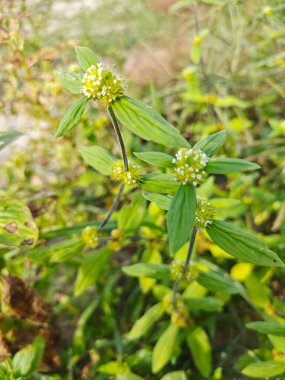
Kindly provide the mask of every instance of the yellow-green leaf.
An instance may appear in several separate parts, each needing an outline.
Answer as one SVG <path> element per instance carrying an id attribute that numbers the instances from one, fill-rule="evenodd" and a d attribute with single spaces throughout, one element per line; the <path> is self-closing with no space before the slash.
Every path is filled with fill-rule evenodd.
<path id="1" fill-rule="evenodd" d="M 102 174 L 106 175 L 110 175 L 112 172 L 112 167 L 115 162 L 116 162 L 116 158 L 110 154 L 107 150 L 98 146 L 92 146 L 90 147 L 80 147 L 79 151 L 83 158 L 87 163 L 89 165 Z"/>
<path id="2" fill-rule="evenodd" d="M 267 361 L 252 363 L 245 367 L 242 371 L 243 374 L 250 377 L 255 378 L 269 378 L 277 376 L 283 374 L 285 371 L 285 363 L 284 361 L 270 360 L 272 361 Z"/>
<path id="3" fill-rule="evenodd" d="M 148 309 L 144 315 L 137 320 L 128 334 L 127 337 L 130 340 L 134 340 L 138 339 L 142 336 L 147 333 L 154 323 L 158 321 L 162 316 L 164 312 L 164 310 L 161 304 L 160 303 L 153 306 L 149 309 Z"/>
<path id="4" fill-rule="evenodd" d="M 105 248 L 101 248 L 101 249 L 91 253 L 84 259 L 79 269 L 76 280 L 74 292 L 76 296 L 80 295 L 87 287 L 95 283 L 98 277 L 101 273 L 105 265 L 111 260 L 112 256 L 112 252 Z"/>
<path id="5" fill-rule="evenodd" d="M 169 361 L 177 343 L 178 334 L 179 328 L 173 324 L 170 324 L 160 337 L 156 344 L 154 348 L 152 359 L 152 373 L 156 373 L 162 369 Z"/>
<path id="6" fill-rule="evenodd" d="M 205 330 L 200 327 L 198 327 L 193 330 L 190 330 L 187 334 L 186 340 L 191 352 L 195 365 L 199 371 L 204 377 L 208 378 L 212 370 L 212 358 L 211 347 L 209 339 L 207 334 Z"/>

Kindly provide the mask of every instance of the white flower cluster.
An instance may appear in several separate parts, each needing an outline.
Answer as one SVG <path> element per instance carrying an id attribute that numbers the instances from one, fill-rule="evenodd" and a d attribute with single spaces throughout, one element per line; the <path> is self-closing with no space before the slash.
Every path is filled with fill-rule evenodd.
<path id="1" fill-rule="evenodd" d="M 90 98 L 91 97 L 95 100 L 103 104 L 107 105 L 113 102 L 117 98 L 123 95 L 124 90 L 122 82 L 120 78 L 118 78 L 111 72 L 103 69 L 102 63 L 98 63 L 89 67 L 83 77 L 82 82 L 82 87 L 81 92 L 86 96 Z"/>
<path id="2" fill-rule="evenodd" d="M 195 223 L 196 227 L 201 228 L 205 228 L 212 224 L 215 214 L 215 210 L 211 203 L 199 196 L 197 196 L 196 214 Z"/>
<path id="3" fill-rule="evenodd" d="M 209 157 L 201 150 L 187 149 L 183 148 L 178 151 L 173 160 L 173 162 L 175 165 L 174 171 L 176 176 L 177 181 L 181 182 L 184 186 L 185 184 L 190 183 L 196 186 L 201 183 L 206 179 L 207 174 L 204 169 L 209 159 Z"/>

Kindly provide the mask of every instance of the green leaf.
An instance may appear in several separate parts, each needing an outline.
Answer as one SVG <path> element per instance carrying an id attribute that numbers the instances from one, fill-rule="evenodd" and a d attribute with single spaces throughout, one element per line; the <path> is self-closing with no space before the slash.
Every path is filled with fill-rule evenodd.
<path id="1" fill-rule="evenodd" d="M 112 256 L 112 252 L 105 248 L 101 248 L 101 249 L 91 253 L 84 259 L 79 269 L 76 280 L 74 292 L 75 296 L 79 296 L 85 289 L 91 285 L 96 283 L 97 279 L 105 266 L 111 260 Z"/>
<path id="2" fill-rule="evenodd" d="M 188 184 L 186 185 L 181 185 L 177 192 L 175 193 L 170 206 L 167 216 L 167 228 L 169 236 L 169 241 L 171 252 L 174 253 L 188 240 L 195 221 L 196 205 L 196 198 L 195 189 L 192 185 Z"/>
<path id="3" fill-rule="evenodd" d="M 174 157 L 165 153 L 157 152 L 134 152 L 134 155 L 137 157 L 141 160 L 156 166 L 160 167 L 169 168 L 175 165 L 173 163 L 172 161 Z"/>
<path id="4" fill-rule="evenodd" d="M 224 221 L 214 220 L 210 226 L 206 228 L 208 234 L 215 244 L 231 255 L 242 261 L 264 266 L 285 266 L 277 254 L 266 247 L 264 243 L 252 234 Z"/>
<path id="5" fill-rule="evenodd" d="M 100 62 L 99 61 L 97 57 L 93 51 L 87 47 L 79 46 L 78 45 L 75 49 L 78 61 L 80 65 L 84 71 L 87 71 L 88 68 L 93 65 L 95 65 Z"/>
<path id="6" fill-rule="evenodd" d="M 201 140 L 196 144 L 194 145 L 193 149 L 197 150 L 200 149 L 208 155 L 206 156 L 212 157 L 221 148 L 225 141 L 226 136 L 226 132 L 227 131 L 223 130 L 216 133 L 212 134 L 205 138 Z"/>
<path id="7" fill-rule="evenodd" d="M 135 195 L 132 200 L 131 204 L 125 205 L 123 206 L 119 212 L 118 219 L 118 228 L 126 231 L 129 230 L 136 230 L 141 224 L 143 219 L 146 212 L 146 207 L 145 209 L 146 202 L 144 198 L 142 197 L 140 193 Z"/>
<path id="8" fill-rule="evenodd" d="M 143 378 L 134 374 L 120 374 L 116 376 L 116 380 L 144 380 Z"/>
<path id="9" fill-rule="evenodd" d="M 13 142 L 20 137 L 24 135 L 23 134 L 19 132 L 15 131 L 11 131 L 9 132 L 0 132 L 0 151 L 4 149 L 5 147 Z"/>
<path id="10" fill-rule="evenodd" d="M 59 83 L 64 87 L 74 94 L 78 94 L 81 92 L 82 84 L 82 75 L 80 74 L 65 72 L 55 71 L 55 76 Z"/>
<path id="11" fill-rule="evenodd" d="M 64 135 L 78 124 L 89 100 L 89 98 L 85 97 L 83 97 L 70 107 L 66 113 L 61 121 L 56 133 L 55 138 L 60 137 Z"/>
<path id="12" fill-rule="evenodd" d="M 154 348 L 152 359 L 152 372 L 155 373 L 159 372 L 169 361 L 176 346 L 177 342 L 178 334 L 179 330 L 178 327 L 173 324 L 170 324 L 160 337 L 156 344 Z"/>
<path id="13" fill-rule="evenodd" d="M 155 323 L 161 318 L 164 312 L 164 310 L 161 304 L 160 303 L 153 306 L 149 309 L 147 311 L 144 315 L 137 320 L 128 334 L 127 337 L 130 340 L 136 340 L 140 338 L 142 336 L 146 334 L 153 325 Z"/>
<path id="14" fill-rule="evenodd" d="M 188 142 L 180 135 L 179 131 L 170 124 L 153 108 L 144 104 L 144 103 L 128 97 L 124 96 L 113 103 L 113 109 L 117 117 L 122 124 L 133 132 L 133 133 L 146 140 L 155 142 L 166 146 L 183 147 L 189 147 Z"/>
<path id="15" fill-rule="evenodd" d="M 111 361 L 107 363 L 102 365 L 98 368 L 98 371 L 102 373 L 106 373 L 111 375 L 122 374 L 126 374 L 130 373 L 130 371 L 129 366 L 125 363 L 124 363 L 117 361 Z"/>
<path id="16" fill-rule="evenodd" d="M 170 206 L 172 198 L 171 196 L 163 195 L 160 194 L 143 191 L 143 193 L 142 193 L 145 198 L 151 202 L 155 203 L 157 206 L 164 210 L 168 210 Z"/>
<path id="17" fill-rule="evenodd" d="M 190 310 L 195 312 L 196 311 L 202 311 L 215 312 L 213 311 L 219 312 L 223 310 L 223 307 L 224 303 L 220 300 L 218 298 L 212 297 L 191 298 L 185 297 L 185 301 L 189 309 Z"/>
<path id="18" fill-rule="evenodd" d="M 170 193 L 175 192 L 179 187 L 181 185 L 177 182 L 176 177 L 174 174 L 159 173 L 150 173 L 152 174 L 147 174 L 143 176 L 142 175 L 141 184 L 141 188 L 146 191 L 150 192 L 159 193 Z"/>
<path id="19" fill-rule="evenodd" d="M 269 334 L 268 337 L 271 343 L 276 350 L 283 354 L 285 354 L 285 338 L 281 336 L 278 336 Z"/>
<path id="20" fill-rule="evenodd" d="M 6 198 L 0 198 L 0 244 L 11 246 L 25 246 L 30 248 L 34 247 L 38 239 L 38 230 L 36 224 L 35 224 L 30 211 L 28 207 L 22 203 L 18 201 Z"/>
<path id="21" fill-rule="evenodd" d="M 190 330 L 187 334 L 186 340 L 191 352 L 195 365 L 199 371 L 204 377 L 208 378 L 212 370 L 212 360 L 211 347 L 208 336 L 205 330 L 200 327 L 198 327 L 193 330 Z"/>
<path id="22" fill-rule="evenodd" d="M 170 372 L 162 377 L 161 380 L 187 380 L 187 377 L 185 371 L 172 371 L 174 372 Z"/>
<path id="23" fill-rule="evenodd" d="M 242 285 L 238 282 L 232 279 L 227 273 L 209 272 L 200 272 L 197 279 L 197 282 L 209 290 L 215 292 L 224 292 L 228 294 L 244 294 L 245 291 Z"/>
<path id="24" fill-rule="evenodd" d="M 41 336 L 37 336 L 32 343 L 25 347 L 19 351 L 14 355 L 12 363 L 13 369 L 13 373 L 15 377 L 19 377 L 28 376 L 32 374 L 39 366 L 41 362 L 43 356 L 45 345 L 45 339 Z"/>
<path id="25" fill-rule="evenodd" d="M 110 175 L 112 172 L 112 167 L 116 161 L 116 158 L 110 154 L 107 150 L 98 146 L 92 146 L 90 147 L 83 147 L 79 148 L 79 151 L 83 158 L 87 163 L 89 165 L 99 172 L 104 175 Z"/>
<path id="26" fill-rule="evenodd" d="M 81 239 L 73 238 L 74 239 L 69 239 L 62 241 L 57 242 L 51 245 L 44 246 L 40 246 L 32 250 L 28 254 L 28 258 L 33 261 L 39 264 L 49 263 L 47 262 L 53 263 L 66 262 L 72 259 L 76 254 L 80 253 L 84 245 Z"/>
<path id="27" fill-rule="evenodd" d="M 225 158 L 221 158 L 219 159 L 208 161 L 205 171 L 211 174 L 225 174 L 230 173 L 247 171 L 256 170 L 260 168 L 261 167 L 257 164 L 241 159 Z"/>
<path id="28" fill-rule="evenodd" d="M 269 378 L 283 374 L 285 371 L 285 363 L 284 361 L 270 360 L 272 361 L 268 361 L 252 363 L 245 367 L 242 371 L 243 374 L 250 377 L 257 378 Z"/>
<path id="29" fill-rule="evenodd" d="M 246 324 L 246 328 L 252 329 L 260 333 L 265 334 L 269 334 L 274 335 L 281 336 L 285 337 L 285 325 L 283 325 L 279 323 L 271 321 L 257 321 L 255 322 L 251 322 Z"/>
<path id="30" fill-rule="evenodd" d="M 122 267 L 123 272 L 129 276 L 151 278 L 163 280 L 169 280 L 170 278 L 170 271 L 168 265 L 164 264 L 139 263 L 134 265 L 126 266 Z"/>

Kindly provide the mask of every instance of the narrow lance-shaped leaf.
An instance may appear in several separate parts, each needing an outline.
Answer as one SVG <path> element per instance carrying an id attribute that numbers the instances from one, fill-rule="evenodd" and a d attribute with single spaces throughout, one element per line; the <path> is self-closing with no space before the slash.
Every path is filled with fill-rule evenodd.
<path id="1" fill-rule="evenodd" d="M 154 348 L 152 360 L 152 373 L 156 373 L 166 365 L 170 359 L 173 352 L 175 348 L 177 343 L 178 333 L 179 330 L 177 326 L 171 323 L 168 328 L 162 334 L 156 344 Z"/>
<path id="2" fill-rule="evenodd" d="M 285 362 L 283 361 L 271 360 L 272 361 L 268 361 L 252 363 L 245 367 L 242 371 L 243 374 L 250 377 L 259 379 L 262 378 L 270 378 L 283 374 L 285 371 Z"/>
<path id="3" fill-rule="evenodd" d="M 285 324 L 281 324 L 274 321 L 258 321 L 254 322 L 251 322 L 246 324 L 246 328 L 252 329 L 258 332 L 263 334 L 267 334 L 285 337 Z"/>
<path id="4" fill-rule="evenodd" d="M 87 287 L 95 283 L 98 277 L 101 273 L 105 265 L 111 260 L 112 256 L 112 252 L 105 248 L 101 249 L 91 253 L 90 255 L 85 258 L 80 267 L 77 275 L 74 292 L 76 296 L 80 295 Z"/>
<path id="5" fill-rule="evenodd" d="M 112 167 L 115 162 L 116 162 L 116 158 L 110 154 L 107 150 L 98 146 L 93 146 L 91 147 L 83 147 L 79 149 L 79 151 L 83 158 L 87 163 L 87 164 L 91 166 L 99 172 L 105 175 L 110 175 L 112 172 Z"/>
<path id="6" fill-rule="evenodd" d="M 141 160 L 153 165 L 155 165 L 159 167 L 169 168 L 175 165 L 173 164 L 172 160 L 175 158 L 174 157 L 165 153 L 159 152 L 134 152 L 134 155 L 140 159 Z"/>
<path id="7" fill-rule="evenodd" d="M 224 303 L 220 300 L 218 298 L 212 297 L 207 297 L 191 298 L 185 297 L 185 302 L 190 310 L 193 312 L 198 311 L 205 311 L 214 312 L 214 311 L 218 312 L 222 311 Z"/>
<path id="8" fill-rule="evenodd" d="M 203 272 L 201 271 L 196 279 L 198 283 L 211 291 L 224 292 L 230 294 L 240 294 L 244 295 L 245 291 L 242 285 L 238 282 L 232 279 L 227 273 L 209 272 Z"/>
<path id="9" fill-rule="evenodd" d="M 188 184 L 186 185 L 181 185 L 177 192 L 175 193 L 170 206 L 167 216 L 167 226 L 169 237 L 170 248 L 172 253 L 174 253 L 188 240 L 195 221 L 196 207 L 196 198 L 195 189 L 192 185 Z"/>
<path id="10" fill-rule="evenodd" d="M 155 203 L 157 206 L 164 210 L 168 210 L 170 206 L 172 199 L 172 197 L 167 195 L 163 195 L 155 193 L 147 192 L 143 191 L 143 196 L 148 200 L 151 202 Z"/>
<path id="11" fill-rule="evenodd" d="M 55 71 L 55 76 L 59 83 L 64 87 L 74 94 L 79 94 L 81 91 L 82 84 L 81 79 L 82 81 L 82 75 L 74 73 Z"/>
<path id="12" fill-rule="evenodd" d="M 83 70 L 86 71 L 90 66 L 95 65 L 98 63 L 99 63 L 99 61 L 96 55 L 92 50 L 87 47 L 80 46 L 76 46 L 75 49 L 78 61 Z"/>
<path id="13" fill-rule="evenodd" d="M 130 340 L 134 340 L 138 339 L 142 336 L 147 333 L 154 323 L 158 321 L 162 316 L 164 312 L 164 310 L 161 304 L 160 303 L 153 306 L 149 309 L 147 311 L 142 317 L 137 320 L 129 333 L 128 332 L 127 338 Z"/>
<path id="14" fill-rule="evenodd" d="M 215 220 L 210 226 L 206 228 L 207 232 L 214 243 L 231 255 L 242 261 L 264 266 L 284 266 L 284 264 L 276 253 L 267 248 L 262 241 L 253 235 L 229 223 L 223 221 Z"/>
<path id="15" fill-rule="evenodd" d="M 225 141 L 226 135 L 226 131 L 224 130 L 216 133 L 212 134 L 201 140 L 197 143 L 194 145 L 193 149 L 197 150 L 200 149 L 208 155 L 206 156 L 212 157 L 221 148 Z"/>
<path id="16" fill-rule="evenodd" d="M 241 159 L 225 158 L 221 158 L 213 160 L 212 160 L 208 162 L 205 171 L 212 174 L 226 174 L 230 173 L 239 172 L 250 171 L 259 169 L 260 167 L 258 164 L 250 162 L 246 160 Z"/>
<path id="17" fill-rule="evenodd" d="M 168 280 L 170 277 L 170 273 L 169 266 L 165 264 L 140 263 L 136 264 L 135 264 L 128 266 L 122 267 L 123 272 L 129 276 L 138 277 L 153 278 L 163 280 Z"/>
<path id="18" fill-rule="evenodd" d="M 211 346 L 206 331 L 200 327 L 198 327 L 193 330 L 189 331 L 186 338 L 189 347 L 195 364 L 199 371 L 204 377 L 208 378 L 211 372 L 212 368 L 212 361 Z"/>
<path id="19" fill-rule="evenodd" d="M 22 133 L 15 131 L 11 131 L 7 132 L 0 132 L 0 151 L 4 149 L 5 147 L 13 142 L 17 139 L 22 136 Z"/>
<path id="20" fill-rule="evenodd" d="M 118 218 L 118 228 L 123 230 L 125 231 L 138 229 L 141 224 L 146 211 L 145 204 L 146 204 L 145 200 L 140 193 L 135 195 L 132 199 L 132 200 L 131 204 L 127 204 L 122 207 L 119 213 Z"/>
<path id="21" fill-rule="evenodd" d="M 73 128 L 75 127 L 80 120 L 84 111 L 89 100 L 87 97 L 84 97 L 80 99 L 70 107 L 66 113 L 61 121 L 57 131 L 55 137 L 60 137 L 64 135 Z"/>
<path id="22" fill-rule="evenodd" d="M 44 351 L 45 345 L 45 339 L 41 336 L 37 336 L 32 343 L 17 352 L 13 358 L 12 364 L 13 368 L 13 373 L 16 378 L 29 376 L 37 369 L 41 362 Z"/>
<path id="23" fill-rule="evenodd" d="M 117 117 L 122 124 L 133 132 L 133 133 L 146 140 L 155 142 L 166 146 L 185 147 L 189 147 L 188 142 L 180 135 L 179 131 L 170 124 L 153 108 L 144 104 L 144 103 L 126 96 L 124 96 L 115 101 L 112 107 Z"/>
<path id="24" fill-rule="evenodd" d="M 159 193 L 170 193 L 174 192 L 179 188 L 180 184 L 177 182 L 176 177 L 174 174 L 161 173 L 151 173 L 149 174 L 143 175 L 141 181 L 141 188 L 146 191 L 150 192 Z"/>

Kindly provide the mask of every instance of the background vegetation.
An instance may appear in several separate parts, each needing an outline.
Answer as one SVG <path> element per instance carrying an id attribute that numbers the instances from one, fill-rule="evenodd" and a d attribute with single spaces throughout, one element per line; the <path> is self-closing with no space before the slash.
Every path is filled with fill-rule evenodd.
<path id="1" fill-rule="evenodd" d="M 90 251 L 81 236 L 85 226 L 98 225 L 111 205 L 117 186 L 85 164 L 76 148 L 83 145 L 99 144 L 118 155 L 112 128 L 103 112 L 90 108 L 76 130 L 62 139 L 55 140 L 54 134 L 65 111 L 75 100 L 55 79 L 54 70 L 79 71 L 72 48 L 78 44 L 90 47 L 110 66 L 127 78 L 128 92 L 154 106 L 193 144 L 203 137 L 225 128 L 229 134 L 221 155 L 244 158 L 258 163 L 262 169 L 251 174 L 219 175 L 207 182 L 204 191 L 218 210 L 218 216 L 254 232 L 285 261 L 285 117 L 284 113 L 285 23 L 285 5 L 283 1 L 219 0 L 197 1 L 129 0 L 96 2 L 88 1 L 3 1 L 0 6 L 0 33 L 2 64 L 0 98 L 2 132 L 16 130 L 24 134 L 1 152 L 0 196 L 19 200 L 18 216 L 28 215 L 32 232 L 30 238 L 40 237 L 35 248 L 32 243 L 8 248 L 0 240 L 2 285 L 0 357 L 3 361 L 0 379 L 26 378 L 34 380 L 63 379 L 99 379 L 137 380 L 141 378 L 150 380 L 211 379 L 249 379 L 242 371 L 251 362 L 276 361 L 281 369 L 254 377 L 285 379 L 285 333 L 272 334 L 256 332 L 246 326 L 248 322 L 264 319 L 285 324 L 284 269 L 265 268 L 237 261 L 211 243 L 206 235 L 199 234 L 194 257 L 223 280 L 213 284 L 193 283 L 184 287 L 184 298 L 212 296 L 213 304 L 189 308 L 193 325 L 205 332 L 204 341 L 191 349 L 185 345 L 177 345 L 167 366 L 153 375 L 151 368 L 152 352 L 156 342 L 168 325 L 169 317 L 167 313 L 144 334 L 138 333 L 132 338 L 128 335 L 137 320 L 169 291 L 169 284 L 153 279 L 128 277 L 120 268 L 142 261 L 170 263 L 165 226 L 165 212 L 155 204 L 131 193 L 124 195 L 122 209 L 115 214 L 108 228 L 110 232 L 119 225 L 126 235 L 108 245 L 115 255 L 100 271 L 90 270 Z M 151 145 L 123 130 L 130 152 L 151 149 Z M 24 377 L 23 362 L 30 366 Z M 186 249 L 181 249 L 176 257 L 183 257 Z M 21 204 L 29 206 L 32 218 L 27 210 Z M 14 375 L 10 369 L 13 356 Z"/>

